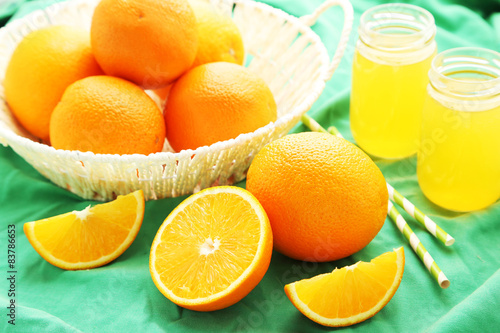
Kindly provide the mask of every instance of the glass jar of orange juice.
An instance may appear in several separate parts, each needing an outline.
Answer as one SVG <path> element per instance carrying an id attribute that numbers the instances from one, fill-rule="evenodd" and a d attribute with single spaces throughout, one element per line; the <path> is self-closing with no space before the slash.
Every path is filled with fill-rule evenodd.
<path id="1" fill-rule="evenodd" d="M 392 3 L 373 7 L 362 15 L 353 63 L 352 86 L 350 106 L 350 118 L 351 130 L 358 145 L 370 155 L 386 158 L 402 158 L 415 154 L 418 148 L 421 117 L 431 60 L 435 56 L 437 47 L 434 38 L 436 30 L 433 16 L 427 11 L 414 5 Z"/>
<path id="2" fill-rule="evenodd" d="M 427 88 L 427 97 L 423 111 L 421 143 L 418 155 L 417 173 L 420 186 L 424 194 L 432 201 L 438 205 L 453 211 L 469 211 L 482 209 L 492 204 L 500 198 L 500 53 L 491 50 L 479 48 L 458 48 L 442 52 L 434 59 L 429 73 L 430 83 Z"/>

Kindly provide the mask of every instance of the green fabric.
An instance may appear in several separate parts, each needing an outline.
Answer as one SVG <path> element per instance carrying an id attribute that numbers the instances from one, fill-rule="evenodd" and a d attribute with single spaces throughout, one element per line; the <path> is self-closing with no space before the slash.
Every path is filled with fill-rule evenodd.
<path id="1" fill-rule="evenodd" d="M 0 147 L 0 154 L 0 241 L 0 266 L 2 270 L 0 291 L 0 332 L 162 332 L 227 331 L 242 330 L 250 332 L 320 332 L 329 330 L 309 320 L 296 310 L 283 293 L 284 284 L 332 270 L 361 260 L 368 261 L 378 255 L 403 245 L 405 249 L 406 265 L 402 282 L 391 302 L 370 320 L 344 329 L 350 331 L 389 332 L 393 331 L 478 332 L 500 332 L 500 202 L 482 211 L 464 214 L 448 212 L 430 203 L 419 189 L 415 171 L 415 157 L 397 161 L 376 161 L 388 182 L 430 216 L 457 240 L 451 248 L 444 247 L 406 214 L 405 218 L 451 281 L 451 287 L 441 290 L 391 221 L 387 219 L 381 231 L 367 247 L 350 257 L 334 262 L 319 264 L 296 261 L 274 252 L 269 270 L 259 285 L 239 303 L 224 310 L 208 313 L 200 313 L 179 308 L 164 297 L 153 284 L 148 269 L 149 249 L 155 234 L 164 219 L 185 197 L 147 202 L 144 223 L 134 243 L 120 258 L 103 267 L 87 271 L 64 271 L 49 264 L 38 255 L 28 242 L 22 230 L 23 223 L 82 208 L 93 202 L 82 200 L 44 178 L 9 148 Z M 481 1 L 423 0 L 414 3 L 430 10 L 436 19 L 438 27 L 436 39 L 440 50 L 461 46 L 482 46 L 500 51 L 500 0 Z M 351 66 L 355 40 L 354 34 L 340 66 L 309 113 L 324 126 L 335 125 L 351 141 L 348 119 Z M 16 224 L 16 271 L 16 328 L 7 323 L 8 288 L 7 279 L 7 232 L 9 224 Z M 330 10 L 324 13 L 314 28 L 332 55 L 341 24 L 338 10 Z M 323 0 L 297 1 L 274 0 L 266 2 L 296 16 L 311 13 Z M 9 0 L 0 4 L 0 18 L 7 19 L 24 1 Z M 354 0 L 356 29 L 362 12 L 381 1 L 367 0 Z M 16 17 L 54 1 L 32 1 L 20 7 Z M 297 126 L 293 131 L 305 131 L 304 126 Z"/>

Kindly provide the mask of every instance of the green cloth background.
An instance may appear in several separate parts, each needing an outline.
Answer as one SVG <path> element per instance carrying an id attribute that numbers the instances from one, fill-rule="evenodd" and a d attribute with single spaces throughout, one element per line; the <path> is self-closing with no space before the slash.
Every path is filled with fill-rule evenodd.
<path id="1" fill-rule="evenodd" d="M 390 303 L 371 319 L 342 330 L 367 332 L 500 332 L 500 201 L 483 211 L 463 214 L 449 212 L 434 205 L 425 198 L 419 188 L 415 171 L 416 157 L 395 161 L 376 161 L 389 182 L 457 239 L 455 245 L 447 249 L 405 214 L 407 220 L 450 280 L 452 285 L 446 290 L 440 289 L 389 218 L 379 234 L 366 248 L 348 258 L 334 262 L 318 264 L 296 261 L 274 252 L 269 270 L 259 285 L 239 303 L 226 309 L 209 313 L 200 313 L 177 307 L 162 295 L 153 284 L 148 268 L 149 249 L 155 234 L 164 219 L 185 197 L 147 202 L 144 222 L 136 240 L 122 256 L 106 266 L 86 271 L 64 271 L 49 264 L 38 255 L 28 242 L 22 230 L 23 223 L 86 207 L 92 201 L 84 201 L 48 181 L 9 148 L 0 147 L 0 268 L 0 332 L 183 332 L 206 331 L 222 332 L 239 330 L 251 332 L 321 332 L 333 330 L 314 323 L 297 311 L 284 294 L 283 287 L 287 283 L 319 274 L 362 260 L 368 261 L 378 255 L 403 245 L 405 249 L 406 265 L 402 283 Z M 412 2 L 431 11 L 436 19 L 438 30 L 436 38 L 440 51 L 458 46 L 482 46 L 500 51 L 500 0 L 425 0 Z M 357 35 L 353 33 L 342 63 L 309 113 L 324 126 L 335 125 L 352 142 L 348 115 L 352 56 Z M 15 224 L 17 233 L 17 315 L 15 331 L 7 322 L 7 224 Z M 314 28 L 333 56 L 341 25 L 340 11 L 331 9 L 324 13 Z M 12 15 L 17 18 L 35 9 L 41 8 L 55 1 L 3 0 L 0 5 L 0 22 L 5 23 Z M 311 13 L 322 1 L 305 1 L 265 0 L 269 4 L 296 16 Z M 361 12 L 383 1 L 368 0 L 353 0 L 356 32 Z M 293 131 L 305 131 L 304 126 L 297 126 Z"/>

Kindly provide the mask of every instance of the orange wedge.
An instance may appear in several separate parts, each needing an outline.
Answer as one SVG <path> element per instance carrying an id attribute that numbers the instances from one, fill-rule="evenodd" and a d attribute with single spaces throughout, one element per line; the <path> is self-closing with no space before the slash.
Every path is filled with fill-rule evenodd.
<path id="1" fill-rule="evenodd" d="M 124 196 L 120 196 L 114 201 L 86 208 L 81 211 L 75 211 L 41 220 L 24 224 L 24 232 L 34 249 L 47 261 L 53 265 L 68 270 L 74 270 L 94 268 L 107 264 L 121 255 L 133 242 L 141 226 L 144 213 L 144 193 L 140 190 Z"/>
<path id="2" fill-rule="evenodd" d="M 336 269 L 330 273 L 323 274 L 286 285 L 285 290 L 286 294 L 295 307 L 307 317 L 321 325 L 335 327 L 352 325 L 363 321 L 373 316 L 383 308 L 391 299 L 400 285 L 404 269 L 404 248 L 400 247 L 392 252 L 387 252 L 375 258 L 369 262 L 360 262 L 340 269 Z"/>
<path id="3" fill-rule="evenodd" d="M 167 298 L 179 306 L 198 311 L 211 311 L 225 308 L 239 301 L 251 291 L 260 281 L 269 267 L 272 251 L 272 233 L 268 218 L 263 208 L 254 196 L 244 189 L 230 186 L 221 186 L 203 190 L 185 200 L 169 214 L 158 231 L 152 245 L 150 257 L 150 271 L 155 285 Z"/>

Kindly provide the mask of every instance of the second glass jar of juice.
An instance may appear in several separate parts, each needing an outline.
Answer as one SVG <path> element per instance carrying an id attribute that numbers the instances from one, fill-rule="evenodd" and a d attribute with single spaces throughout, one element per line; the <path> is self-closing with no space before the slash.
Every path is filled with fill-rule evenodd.
<path id="1" fill-rule="evenodd" d="M 353 63 L 352 86 L 350 106 L 350 116 L 351 130 L 358 145 L 370 155 L 385 158 L 402 158 L 415 154 L 418 148 L 421 123 L 421 115 L 428 82 L 428 71 L 437 49 L 434 38 L 436 29 L 433 16 L 424 9 L 413 5 L 394 3 L 372 7 L 362 15 L 359 30 L 359 37 L 356 47 Z"/>
<path id="2" fill-rule="evenodd" d="M 482 209 L 492 204 L 500 198 L 500 53 L 487 49 L 470 47 L 452 49 L 440 53 L 433 61 L 429 72 L 430 82 L 427 89 L 428 96 L 424 105 L 422 122 L 421 143 L 418 154 L 417 172 L 419 184 L 424 194 L 432 201 L 438 205 L 453 211 L 469 211 Z"/>

